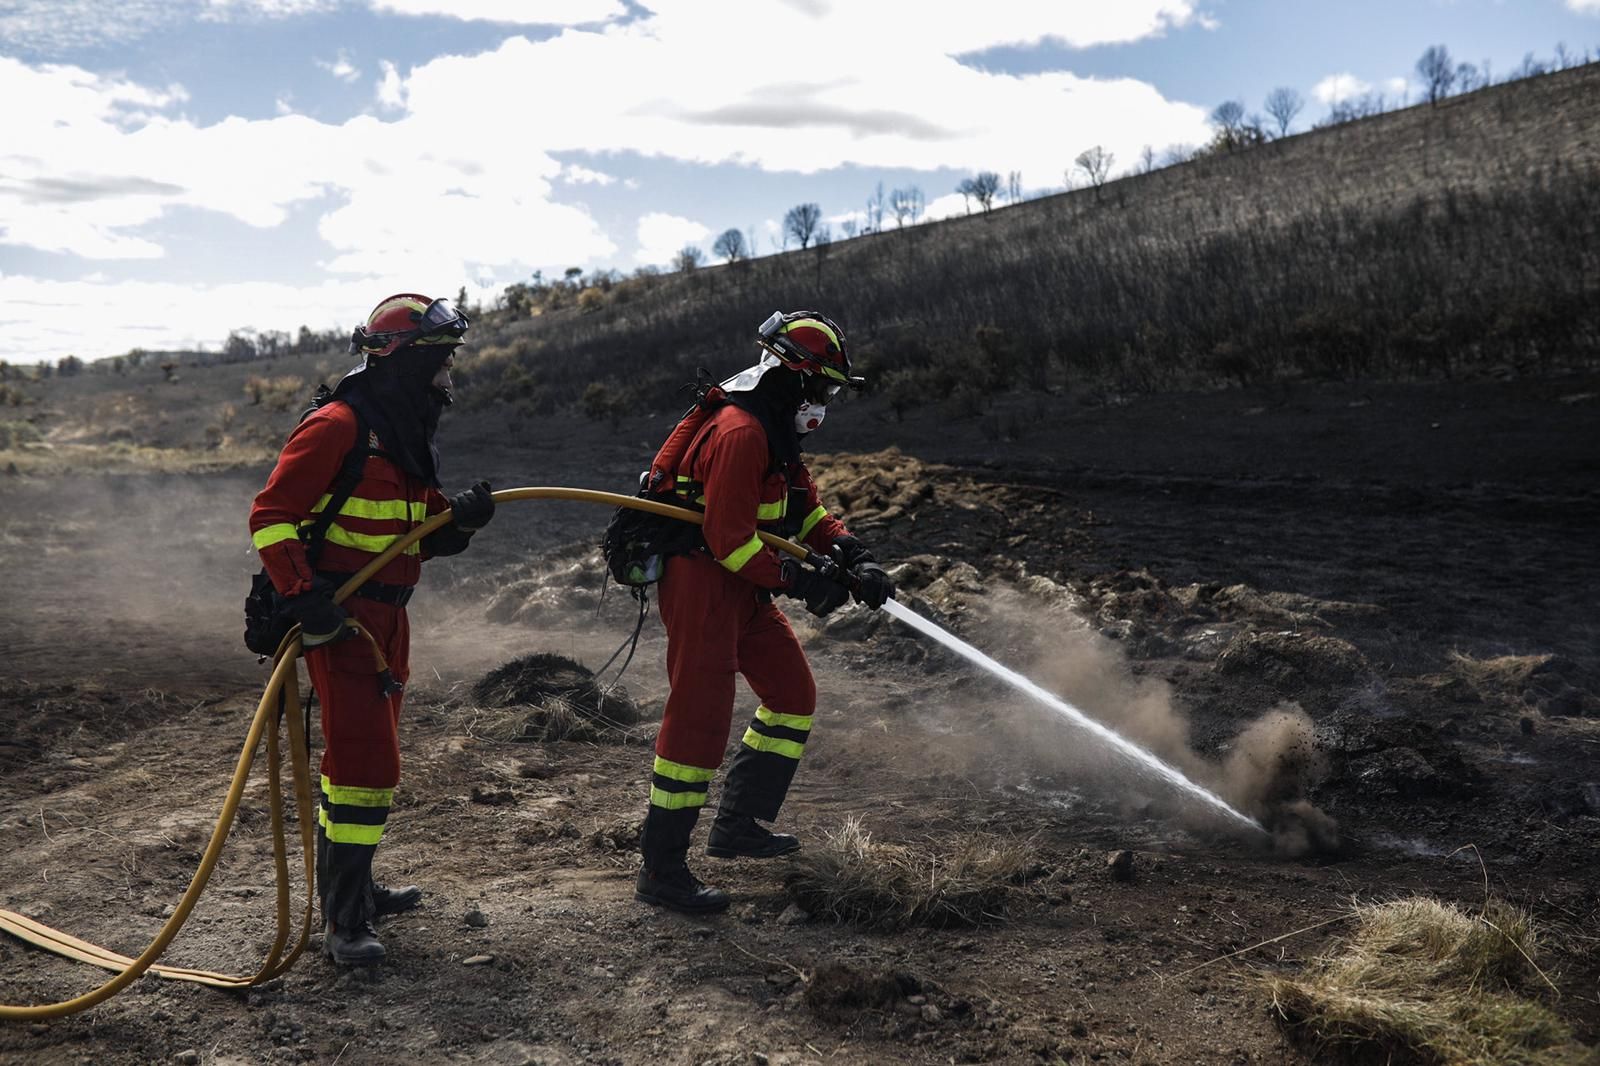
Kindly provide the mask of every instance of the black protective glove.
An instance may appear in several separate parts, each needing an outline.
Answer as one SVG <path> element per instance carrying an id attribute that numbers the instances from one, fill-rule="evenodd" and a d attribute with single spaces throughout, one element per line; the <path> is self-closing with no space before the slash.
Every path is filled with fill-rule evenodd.
<path id="1" fill-rule="evenodd" d="M 850 533 L 833 540 L 831 547 L 831 553 L 845 571 L 853 570 L 859 563 L 875 561 L 873 554 L 860 539 Z"/>
<path id="2" fill-rule="evenodd" d="M 492 496 L 490 483 L 486 480 L 481 480 L 470 488 L 451 497 L 450 502 L 454 525 L 463 532 L 473 532 L 487 525 L 495 513 L 495 502 Z"/>
<path id="3" fill-rule="evenodd" d="M 850 592 L 844 585 L 804 566 L 795 558 L 785 558 L 779 566 L 785 586 L 778 590 L 782 594 L 803 600 L 808 611 L 819 617 L 824 617 L 848 601 Z"/>
<path id="4" fill-rule="evenodd" d="M 873 609 L 880 609 L 886 601 L 893 597 L 895 589 L 892 581 L 881 565 L 869 560 L 861 562 L 850 569 L 853 579 L 851 593 L 855 600 Z"/>
<path id="5" fill-rule="evenodd" d="M 348 617 L 344 609 L 331 599 L 332 589 L 327 582 L 319 580 L 311 590 L 285 600 L 283 609 L 301 628 L 302 647 L 307 650 L 337 642 L 353 635 L 355 631 L 344 624 Z"/>

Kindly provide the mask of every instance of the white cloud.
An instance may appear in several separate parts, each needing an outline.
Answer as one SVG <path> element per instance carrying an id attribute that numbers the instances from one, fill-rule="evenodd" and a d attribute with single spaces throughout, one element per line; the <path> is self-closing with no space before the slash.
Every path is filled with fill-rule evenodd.
<path id="1" fill-rule="evenodd" d="M 0 116 L 0 242 L 105 259 L 160 256 L 163 249 L 138 228 L 179 207 L 220 213 L 256 227 L 277 226 L 297 204 L 320 212 L 316 231 L 329 248 L 308 248 L 307 262 L 321 258 L 330 280 L 308 279 L 308 293 L 406 270 L 454 289 L 462 277 L 512 279 L 532 269 L 579 264 L 632 265 L 584 208 L 553 202 L 553 182 L 602 183 L 605 174 L 557 156 L 632 152 L 688 163 L 725 163 L 802 174 L 837 167 L 1062 172 L 1081 149 L 1099 143 L 1122 159 L 1136 159 L 1141 144 L 1201 143 L 1208 135 L 1203 109 L 1167 99 L 1136 80 L 1084 78 L 1062 72 L 1012 76 L 973 69 L 952 57 L 995 44 L 1055 39 L 1079 46 L 1149 36 L 1196 20 L 1196 5 L 1186 0 L 1066 1 L 1044 6 L 1029 0 L 990 0 L 982 20 L 933 20 L 909 0 L 870 5 L 812 4 L 802 10 L 780 0 L 709 6 L 699 0 L 651 0 L 647 16 L 598 29 L 571 29 L 539 42 L 516 35 L 478 56 L 442 56 L 403 71 L 385 60 L 374 88 L 379 111 L 334 125 L 300 114 L 199 125 L 175 112 L 183 90 L 147 87 L 65 66 L 31 66 L 0 56 L 0 98 L 32 101 Z M 637 262 L 667 262 L 687 243 L 706 240 L 711 231 L 695 221 L 655 213 L 639 220 Z M 707 56 L 744 54 L 750 40 L 826 40 L 827 64 L 708 63 Z M 225 14 L 285 15 L 311 8 L 314 0 L 213 0 L 211 9 Z M 565 0 L 540 17 L 585 18 L 601 7 Z M 474 18 L 492 9 L 486 2 L 451 3 Z M 246 159 L 272 160 L 271 166 L 238 166 Z M 883 40 L 896 42 L 887 62 Z"/>
<path id="2" fill-rule="evenodd" d="M 575 164 L 570 164 L 562 169 L 560 176 L 561 180 L 573 184 L 596 184 L 602 186 L 610 185 L 616 181 L 615 176 Z"/>
<path id="3" fill-rule="evenodd" d="M 434 15 L 466 20 L 477 20 L 530 25 L 576 25 L 605 22 L 626 15 L 626 8 L 617 0 L 541 0 L 531 3 L 526 0 L 370 0 L 371 6 L 379 12 L 407 15 Z"/>
<path id="4" fill-rule="evenodd" d="M 405 105 L 405 85 L 394 63 L 388 60 L 381 60 L 380 65 L 381 73 L 376 86 L 376 99 L 381 107 L 394 110 L 402 109 Z"/>
<path id="5" fill-rule="evenodd" d="M 289 18 L 332 9 L 336 6 L 336 0 L 207 0 L 201 17 L 211 20 L 225 20 L 235 17 Z"/>
<path id="6" fill-rule="evenodd" d="M 1410 84 L 1407 78 L 1402 76 L 1387 78 L 1383 84 L 1386 92 L 1391 96 L 1403 99 L 1407 96 L 1410 90 Z"/>
<path id="7" fill-rule="evenodd" d="M 1365 94 L 1371 91 L 1372 87 L 1370 83 L 1364 81 L 1349 73 L 1337 73 L 1325 77 L 1312 88 L 1312 96 L 1324 105 L 1333 105 Z"/>
<path id="8" fill-rule="evenodd" d="M 380 281 L 330 282 L 306 286 L 254 283 L 211 286 L 110 280 L 48 281 L 24 276 L 0 274 L 7 297 L 0 315 L 11 357 L 54 359 L 69 353 L 92 359 L 140 347 L 160 349 L 214 347 L 232 330 L 244 327 L 293 329 L 303 322 L 318 330 L 348 325 L 359 319 L 383 291 L 408 291 L 419 283 L 416 279 L 396 277 Z M 439 280 L 433 291 L 453 294 L 460 280 Z"/>
<path id="9" fill-rule="evenodd" d="M 1600 14 L 1600 0 L 1566 0 L 1566 6 L 1571 10 L 1580 14 Z"/>
<path id="10" fill-rule="evenodd" d="M 175 8 L 168 0 L 120 0 L 116 3 L 107 3 L 103 0 L 12 0 L 0 7 L 0 42 L 26 42 L 29 47 L 50 54 L 109 43 L 119 43 L 137 39 L 159 28 L 180 21 L 187 13 Z"/>
<path id="11" fill-rule="evenodd" d="M 935 198 L 927 202 L 923 216 L 923 221 L 936 221 L 942 219 L 961 216 L 981 210 L 976 203 L 958 193 L 950 193 Z"/>
<path id="12" fill-rule="evenodd" d="M 687 244 L 698 244 L 710 236 L 711 231 L 707 226 L 689 219 L 667 213 L 653 212 L 641 217 L 636 228 L 639 247 L 636 258 L 639 263 L 661 265 L 669 263 Z"/>
<path id="13" fill-rule="evenodd" d="M 315 60 L 316 66 L 326 71 L 339 81 L 349 84 L 360 79 L 360 71 L 351 61 L 349 54 L 346 50 L 340 48 L 335 59 L 331 61 L 323 60 Z"/>

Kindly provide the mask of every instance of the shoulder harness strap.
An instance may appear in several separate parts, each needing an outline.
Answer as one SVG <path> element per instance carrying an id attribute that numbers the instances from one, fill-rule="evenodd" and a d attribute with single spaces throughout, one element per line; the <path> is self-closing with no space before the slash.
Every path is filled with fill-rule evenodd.
<path id="1" fill-rule="evenodd" d="M 352 405 L 347 405 L 355 416 L 356 428 L 355 443 L 342 460 L 339 473 L 330 489 L 328 502 L 302 536 L 309 565 L 315 569 L 328 529 L 363 477 L 366 460 L 371 455 L 382 454 L 371 445 L 370 428 L 360 412 Z"/>

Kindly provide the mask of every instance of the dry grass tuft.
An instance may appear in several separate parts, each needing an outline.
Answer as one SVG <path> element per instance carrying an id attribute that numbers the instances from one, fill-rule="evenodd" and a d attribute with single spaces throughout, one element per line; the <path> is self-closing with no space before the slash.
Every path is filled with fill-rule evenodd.
<path id="1" fill-rule="evenodd" d="M 470 733 L 492 740 L 522 741 L 583 740 L 619 743 L 631 738 L 631 729 L 640 719 L 639 709 L 623 692 L 603 692 L 591 671 L 573 660 L 550 653 L 536 653 L 510 661 L 488 673 L 472 687 L 469 704 L 457 709 L 457 715 L 470 715 Z"/>
<path id="2" fill-rule="evenodd" d="M 957 837 L 945 851 L 874 842 L 859 820 L 852 818 L 826 837 L 820 847 L 809 850 L 785 883 L 798 904 L 814 915 L 864 927 L 891 930 L 909 926 L 962 927 L 1003 920 L 1010 895 L 1035 866 L 1034 850 L 1028 841 L 975 835 Z"/>
<path id="3" fill-rule="evenodd" d="M 1387 1056 L 1391 1062 L 1411 1061 L 1448 1066 L 1554 1066 L 1592 1061 L 1590 1052 L 1575 1042 L 1568 1027 L 1548 1008 L 1523 993 L 1547 980 L 1534 962 L 1538 938 L 1529 915 L 1500 901 L 1489 901 L 1479 914 L 1421 897 L 1386 903 L 1358 906 L 1353 916 L 1359 927 L 1337 951 L 1314 960 L 1299 977 L 1274 977 L 1267 980 L 1274 1007 L 1285 1026 L 1319 1043 L 1350 1045 Z"/>

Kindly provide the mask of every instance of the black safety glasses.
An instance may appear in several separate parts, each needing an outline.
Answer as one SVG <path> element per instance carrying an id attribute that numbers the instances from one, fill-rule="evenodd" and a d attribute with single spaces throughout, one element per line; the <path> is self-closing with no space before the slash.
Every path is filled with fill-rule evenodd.
<path id="1" fill-rule="evenodd" d="M 828 378 L 815 374 L 806 374 L 804 378 L 803 397 L 808 404 L 826 404 L 832 401 L 840 391 L 842 386 Z"/>

